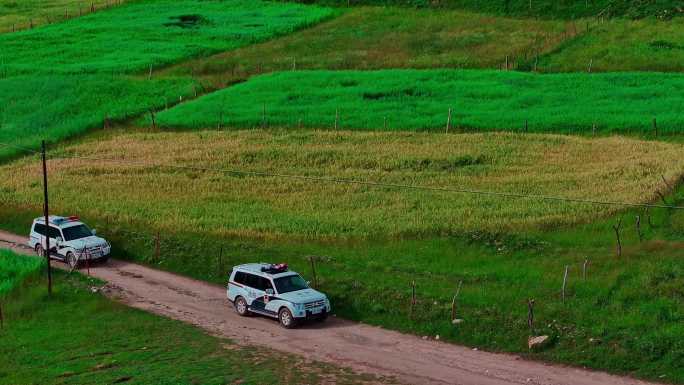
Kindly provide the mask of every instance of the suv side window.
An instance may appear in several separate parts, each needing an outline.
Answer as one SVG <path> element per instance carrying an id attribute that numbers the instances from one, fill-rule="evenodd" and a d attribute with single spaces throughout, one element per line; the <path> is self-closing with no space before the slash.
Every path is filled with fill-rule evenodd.
<path id="1" fill-rule="evenodd" d="M 40 235 L 45 236 L 45 225 L 38 223 L 36 223 L 34 227 L 34 231 Z"/>
<path id="2" fill-rule="evenodd" d="M 54 227 L 50 226 L 49 229 L 49 237 L 54 239 L 62 236 L 60 230 Z"/>
<path id="3" fill-rule="evenodd" d="M 259 283 L 259 277 L 256 276 L 248 273 L 244 273 L 245 275 L 245 285 L 251 288 L 258 289 Z"/>
<path id="4" fill-rule="evenodd" d="M 273 287 L 270 280 L 266 278 L 262 277 L 261 278 L 261 285 L 260 289 L 263 291 L 265 291 L 268 289 L 272 289 L 273 291 Z"/>
<path id="5" fill-rule="evenodd" d="M 243 272 L 240 271 L 236 272 L 234 279 L 235 282 L 241 284 L 246 284 L 245 273 Z"/>

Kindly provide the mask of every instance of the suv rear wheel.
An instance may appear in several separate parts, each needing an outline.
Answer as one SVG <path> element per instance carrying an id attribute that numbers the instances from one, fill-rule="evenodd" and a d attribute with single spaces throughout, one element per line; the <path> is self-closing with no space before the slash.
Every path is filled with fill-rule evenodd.
<path id="1" fill-rule="evenodd" d="M 295 326 L 296 322 L 291 312 L 286 308 L 282 308 L 279 312 L 278 316 L 281 326 L 287 329 L 293 328 Z"/>
<path id="2" fill-rule="evenodd" d="M 237 313 L 241 316 L 246 316 L 250 315 L 250 314 L 246 300 L 242 297 L 237 297 L 234 303 L 235 308 Z"/>

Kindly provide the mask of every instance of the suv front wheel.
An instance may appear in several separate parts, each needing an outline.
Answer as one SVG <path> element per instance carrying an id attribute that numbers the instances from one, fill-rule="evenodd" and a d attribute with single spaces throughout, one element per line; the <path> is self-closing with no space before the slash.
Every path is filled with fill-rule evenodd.
<path id="1" fill-rule="evenodd" d="M 72 270 L 76 268 L 78 264 L 78 260 L 72 252 L 68 252 L 66 256 L 66 261 L 69 266 Z"/>
<path id="2" fill-rule="evenodd" d="M 241 316 L 246 316 L 250 315 L 250 314 L 246 300 L 242 297 L 237 297 L 234 304 L 237 313 Z"/>
<path id="3" fill-rule="evenodd" d="M 296 322 L 291 312 L 287 308 L 283 308 L 279 311 L 278 316 L 278 318 L 281 326 L 287 329 L 293 328 L 295 326 Z"/>

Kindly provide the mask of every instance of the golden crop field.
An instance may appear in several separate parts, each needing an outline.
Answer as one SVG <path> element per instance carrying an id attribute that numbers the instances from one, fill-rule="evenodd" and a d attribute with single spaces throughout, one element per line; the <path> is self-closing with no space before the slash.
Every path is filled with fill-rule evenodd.
<path id="1" fill-rule="evenodd" d="M 152 166 L 151 163 L 231 170 L 237 170 L 461 189 L 467 189 L 608 201 L 643 202 L 657 200 L 657 190 L 666 190 L 662 177 L 673 183 L 684 171 L 681 145 L 612 137 L 592 139 L 554 135 L 494 133 L 470 134 L 387 133 L 334 131 L 247 130 L 218 132 L 214 131 L 161 133 L 113 133 L 97 135 L 78 144 L 53 150 L 49 164 L 52 211 L 67 214 L 76 213 L 123 223 L 138 223 L 158 229 L 204 231 L 225 235 L 276 237 L 286 234 L 307 237 L 403 236 L 433 234 L 452 234 L 477 231 L 504 232 L 544 228 L 583 222 L 614 212 L 618 207 L 586 204 L 361 185 Z M 38 159 L 23 159 L 0 169 L 1 204 L 36 208 L 43 200 Z M 116 163 L 73 156 L 142 162 L 148 165 Z"/>

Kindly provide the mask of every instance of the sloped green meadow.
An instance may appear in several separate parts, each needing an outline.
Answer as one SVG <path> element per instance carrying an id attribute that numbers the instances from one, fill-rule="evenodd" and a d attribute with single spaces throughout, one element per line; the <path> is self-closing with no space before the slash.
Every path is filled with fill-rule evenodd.
<path id="1" fill-rule="evenodd" d="M 134 2 L 62 23 L 0 36 L 1 58 L 0 73 L 12 74 L 23 73 L 64 73 L 129 72 L 167 65 L 184 59 L 232 49 L 270 38 L 320 21 L 332 15 L 333 11 L 327 8 L 249 0 L 184 0 L 180 1 L 163 0 Z"/>
<path id="2" fill-rule="evenodd" d="M 102 127 L 105 120 L 116 120 L 142 113 L 153 107 L 161 107 L 178 101 L 180 98 L 191 94 L 193 83 L 189 78 L 179 79 L 145 80 L 121 76 L 70 75 L 72 76 L 54 75 L 50 76 L 36 76 L 16 77 L 0 80 L 0 87 L 3 91 L 0 95 L 0 142 L 37 150 L 41 140 L 56 142 L 84 132 L 88 129 Z M 0 159 L 11 157 L 24 152 L 18 148 L 0 145 Z"/>
<path id="3" fill-rule="evenodd" d="M 133 2 L 60 23 L 0 36 L 0 143 L 37 149 L 41 139 L 54 142 L 69 138 L 110 121 L 121 120 L 175 103 L 195 92 L 196 88 L 189 76 L 183 78 L 148 76 L 148 70 L 193 57 L 231 49 L 267 39 L 320 21 L 335 14 L 331 9 L 297 4 L 280 4 L 255 0 L 184 0 L 180 1 L 161 0 Z M 17 155 L 21 150 L 0 145 L 0 159 Z M 143 73 L 147 76 L 131 77 L 132 73 Z"/>
<path id="4" fill-rule="evenodd" d="M 504 71 L 472 70 L 382 70 L 378 71 L 292 71 L 258 76 L 246 82 L 181 105 L 159 115 L 159 121 L 163 126 L 175 128 L 201 128 L 223 126 L 251 127 L 268 125 L 273 126 L 379 130 L 446 131 L 449 112 L 452 108 L 451 129 L 466 131 L 498 130 L 592 134 L 595 125 L 597 133 L 654 133 L 652 121 L 655 117 L 660 134 L 678 133 L 684 124 L 684 117 L 681 113 L 684 103 L 684 76 L 676 74 L 645 73 L 561 74 L 544 75 Z"/>

